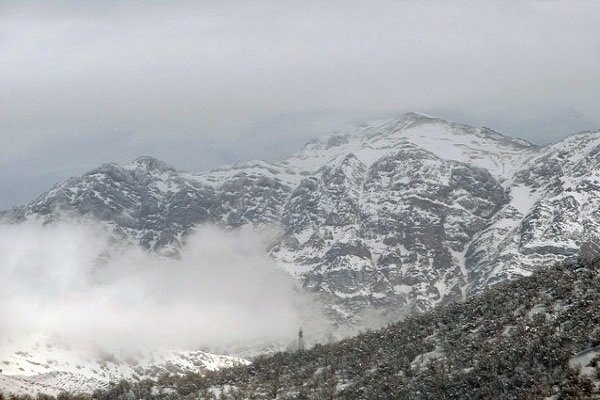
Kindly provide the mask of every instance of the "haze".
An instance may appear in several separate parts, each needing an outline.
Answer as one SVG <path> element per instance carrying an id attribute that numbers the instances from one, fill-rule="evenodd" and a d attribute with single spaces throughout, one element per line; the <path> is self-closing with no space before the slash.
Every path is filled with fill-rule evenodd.
<path id="1" fill-rule="evenodd" d="M 0 225 L 0 303 L 0 357 L 3 345 L 16 338 L 27 337 L 41 333 L 60 343 L 68 343 L 70 348 L 88 352 L 97 349 L 104 351 L 145 351 L 172 349 L 225 348 L 260 343 L 293 343 L 300 325 L 310 334 L 322 334 L 328 326 L 311 296 L 303 293 L 291 276 L 275 268 L 264 250 L 269 237 L 265 232 L 248 229 L 227 232 L 211 226 L 203 226 L 189 238 L 178 259 L 160 258 L 135 247 L 109 245 L 109 236 L 100 228 L 80 223 L 62 223 L 43 226 L 34 221 L 17 225 Z"/>

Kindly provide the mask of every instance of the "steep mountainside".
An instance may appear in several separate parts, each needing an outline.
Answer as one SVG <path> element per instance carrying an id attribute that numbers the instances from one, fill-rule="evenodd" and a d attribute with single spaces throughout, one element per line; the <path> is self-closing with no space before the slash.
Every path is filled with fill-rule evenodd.
<path id="1" fill-rule="evenodd" d="M 231 165 L 200 174 L 181 172 L 147 156 L 126 165 L 106 164 L 79 177 L 62 182 L 26 206 L 4 213 L 4 220 L 14 222 L 29 218 L 52 219 L 83 216 L 101 219 L 118 235 L 156 251 L 171 255 L 194 227 L 205 222 L 237 227 L 247 224 L 278 226 L 280 235 L 268 251 L 281 267 L 297 277 L 307 288 L 329 295 L 329 306 L 341 318 L 354 318 L 363 308 L 378 308 L 400 314 L 467 297 L 498 281 L 532 272 L 536 265 L 546 265 L 576 254 L 585 242 L 594 243 L 599 220 L 600 133 L 581 133 L 543 148 L 484 128 L 477 128 L 412 113 L 393 119 L 361 125 L 309 143 L 302 151 L 280 162 L 250 162 Z"/>

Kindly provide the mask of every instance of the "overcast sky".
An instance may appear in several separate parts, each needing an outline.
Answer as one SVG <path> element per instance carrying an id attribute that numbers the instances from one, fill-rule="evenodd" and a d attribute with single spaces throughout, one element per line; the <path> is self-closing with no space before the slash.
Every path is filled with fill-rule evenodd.
<path id="1" fill-rule="evenodd" d="M 414 110 L 466 123 L 485 126 L 538 143 L 546 143 L 580 130 L 600 128 L 600 0 L 446 1 L 318 1 L 302 0 L 183 2 L 136 1 L 66 2 L 0 2 L 0 209 L 25 203 L 59 180 L 82 173 L 106 161 L 125 162 L 148 153 L 181 169 L 202 171 L 223 163 L 255 158 L 278 159 L 298 150 L 306 140 L 350 123 Z"/>

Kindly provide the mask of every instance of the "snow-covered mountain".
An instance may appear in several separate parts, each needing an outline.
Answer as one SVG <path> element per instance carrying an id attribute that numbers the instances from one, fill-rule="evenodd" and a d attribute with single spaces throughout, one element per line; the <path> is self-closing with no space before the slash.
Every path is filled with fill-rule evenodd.
<path id="1" fill-rule="evenodd" d="M 74 350 L 52 340 L 44 335 L 36 335 L 19 339 L 0 345 L 0 393 L 30 394 L 43 393 L 55 395 L 63 391 L 78 393 L 90 393 L 97 389 L 107 388 L 110 383 L 116 383 L 123 379 L 135 382 L 144 379 L 155 379 L 166 373 L 183 374 L 187 372 L 196 372 L 211 371 L 226 367 L 249 364 L 246 360 L 236 357 L 212 354 L 201 351 L 172 351 L 150 352 L 143 354 L 132 354 L 118 355 L 106 353 L 100 355 L 95 352 L 86 353 L 79 350 Z"/>
<path id="2" fill-rule="evenodd" d="M 461 299 L 503 279 L 529 274 L 533 267 L 558 261 L 577 253 L 586 242 L 594 242 L 600 217 L 600 132 L 581 133 L 547 146 L 537 146 L 521 139 L 509 137 L 487 128 L 478 128 L 413 113 L 396 118 L 363 124 L 311 142 L 297 154 L 278 162 L 255 161 L 229 165 L 204 173 L 181 172 L 151 157 L 142 157 L 127 165 L 106 164 L 85 174 L 62 182 L 29 204 L 3 213 L 4 221 L 16 222 L 36 217 L 50 221 L 75 215 L 98 219 L 110 226 L 117 235 L 164 254 L 173 254 L 197 224 L 212 223 L 234 228 L 246 225 L 275 225 L 281 233 L 268 251 L 280 267 L 297 277 L 305 287 L 327 295 L 329 307 L 341 317 L 354 318 L 362 309 L 378 309 L 395 314 L 426 309 L 438 303 Z"/>

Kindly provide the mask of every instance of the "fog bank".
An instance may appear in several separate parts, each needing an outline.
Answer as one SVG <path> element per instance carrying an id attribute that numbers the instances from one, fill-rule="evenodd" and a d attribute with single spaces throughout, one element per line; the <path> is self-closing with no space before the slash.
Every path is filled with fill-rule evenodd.
<path id="1" fill-rule="evenodd" d="M 46 226 L 34 223 L 0 226 L 0 344 L 15 337 L 42 333 L 59 342 L 87 351 L 145 350 L 171 348 L 189 349 L 203 347 L 223 347 L 235 343 L 293 341 L 299 326 L 311 330 L 322 326 L 323 320 L 312 298 L 303 292 L 292 277 L 276 268 L 265 252 L 267 236 L 255 230 L 224 231 L 214 227 L 203 227 L 189 237 L 179 259 L 160 258 L 135 247 L 113 248 L 107 253 L 109 237 L 101 228 L 80 224 L 61 224 Z"/>

